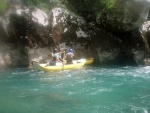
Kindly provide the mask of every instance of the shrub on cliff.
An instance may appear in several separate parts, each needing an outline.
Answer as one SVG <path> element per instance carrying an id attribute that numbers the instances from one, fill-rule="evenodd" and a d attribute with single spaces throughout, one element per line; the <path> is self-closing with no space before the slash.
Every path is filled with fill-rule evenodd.
<path id="1" fill-rule="evenodd" d="M 0 0 L 0 17 L 3 13 L 4 15 L 4 13 L 7 9 L 7 4 L 3 1 L 5 0 Z"/>

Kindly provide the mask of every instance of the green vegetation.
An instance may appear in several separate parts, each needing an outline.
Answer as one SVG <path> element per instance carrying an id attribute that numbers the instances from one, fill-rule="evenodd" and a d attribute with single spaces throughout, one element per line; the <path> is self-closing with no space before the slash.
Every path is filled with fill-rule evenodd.
<path id="1" fill-rule="evenodd" d="M 104 6 L 108 9 L 110 9 L 114 8 L 115 4 L 116 4 L 117 0 L 100 0 L 100 3 L 104 4 L 102 5 Z"/>
<path id="2" fill-rule="evenodd" d="M 4 14 L 4 13 L 7 9 L 7 4 L 3 1 L 5 0 L 0 0 L 0 15 Z"/>
<path id="3" fill-rule="evenodd" d="M 59 4 L 60 4 L 59 0 L 24 0 L 23 3 L 28 6 L 35 6 L 41 9 L 41 10 L 45 10 L 43 11 L 47 12 L 53 8 L 54 7 L 58 5 Z"/>
<path id="4" fill-rule="evenodd" d="M 99 0 L 99 6 L 100 4 L 102 8 L 101 9 L 101 10 L 96 13 L 98 19 L 101 15 L 102 17 L 102 14 L 107 14 L 105 13 L 109 14 L 113 14 L 114 11 L 115 13 L 115 8 L 117 4 L 117 1 L 119 0 Z"/>
<path id="5" fill-rule="evenodd" d="M 110 12 L 114 11 L 116 6 L 119 2 L 123 2 L 123 0 L 79 0 L 78 2 L 75 0 L 60 0 L 61 3 L 65 5 L 68 9 L 73 10 L 75 12 L 77 12 L 82 15 L 83 13 L 83 15 L 88 14 L 97 15 L 101 15 L 101 13 L 106 12 Z"/>

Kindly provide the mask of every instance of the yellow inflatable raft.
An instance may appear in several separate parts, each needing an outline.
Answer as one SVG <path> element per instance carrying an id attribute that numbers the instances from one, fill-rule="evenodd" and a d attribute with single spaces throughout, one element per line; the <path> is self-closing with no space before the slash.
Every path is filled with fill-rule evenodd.
<path id="1" fill-rule="evenodd" d="M 88 65 L 93 63 L 94 59 L 93 57 L 86 59 L 85 64 Z"/>
<path id="2" fill-rule="evenodd" d="M 45 64 L 37 64 L 37 66 L 40 70 L 48 72 L 51 71 L 65 70 L 67 70 L 77 68 L 84 66 L 86 60 L 84 59 L 79 59 L 81 60 L 77 60 L 76 63 L 74 60 L 73 64 L 68 64 L 62 65 L 61 63 L 57 63 L 56 66 L 52 66 Z"/>

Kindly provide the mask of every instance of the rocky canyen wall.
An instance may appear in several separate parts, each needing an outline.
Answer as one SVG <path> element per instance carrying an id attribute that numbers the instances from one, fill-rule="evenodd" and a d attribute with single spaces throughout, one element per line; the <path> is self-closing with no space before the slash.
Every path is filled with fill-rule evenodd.
<path id="1" fill-rule="evenodd" d="M 68 1 L 66 0 L 61 3 L 66 5 L 66 7 L 60 6 L 54 7 L 47 13 L 34 6 L 26 6 L 20 3 L 12 5 L 2 17 L 1 15 L 0 21 L 1 25 L 0 26 L 0 65 L 8 67 L 26 67 L 30 65 L 31 61 L 35 61 L 46 62 L 49 54 L 52 49 L 56 47 L 59 49 L 66 49 L 73 48 L 76 55 L 75 58 L 86 58 L 92 55 L 95 59 L 95 63 L 102 64 L 125 65 L 143 65 L 148 64 L 149 46 L 147 38 L 143 38 L 142 32 L 144 32 L 144 29 L 141 30 L 141 26 L 145 26 L 144 22 L 148 20 L 149 10 L 148 1 L 143 1 L 133 0 L 121 2 L 117 0 L 111 6 L 105 3 L 107 2 L 102 3 L 97 1 L 90 2 L 89 0 L 85 1 L 81 0 L 80 2 Z"/>

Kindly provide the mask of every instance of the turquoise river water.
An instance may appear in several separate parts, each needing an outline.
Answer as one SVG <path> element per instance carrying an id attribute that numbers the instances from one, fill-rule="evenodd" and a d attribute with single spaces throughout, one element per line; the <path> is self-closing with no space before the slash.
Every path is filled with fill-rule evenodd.
<path id="1" fill-rule="evenodd" d="M 131 66 L 123 67 L 104 67 L 90 66 L 86 66 L 78 69 L 63 71 L 52 72 L 48 73 L 36 70 L 23 68 L 0 70 L 0 113 L 150 113 L 150 67 L 129 67 Z"/>

